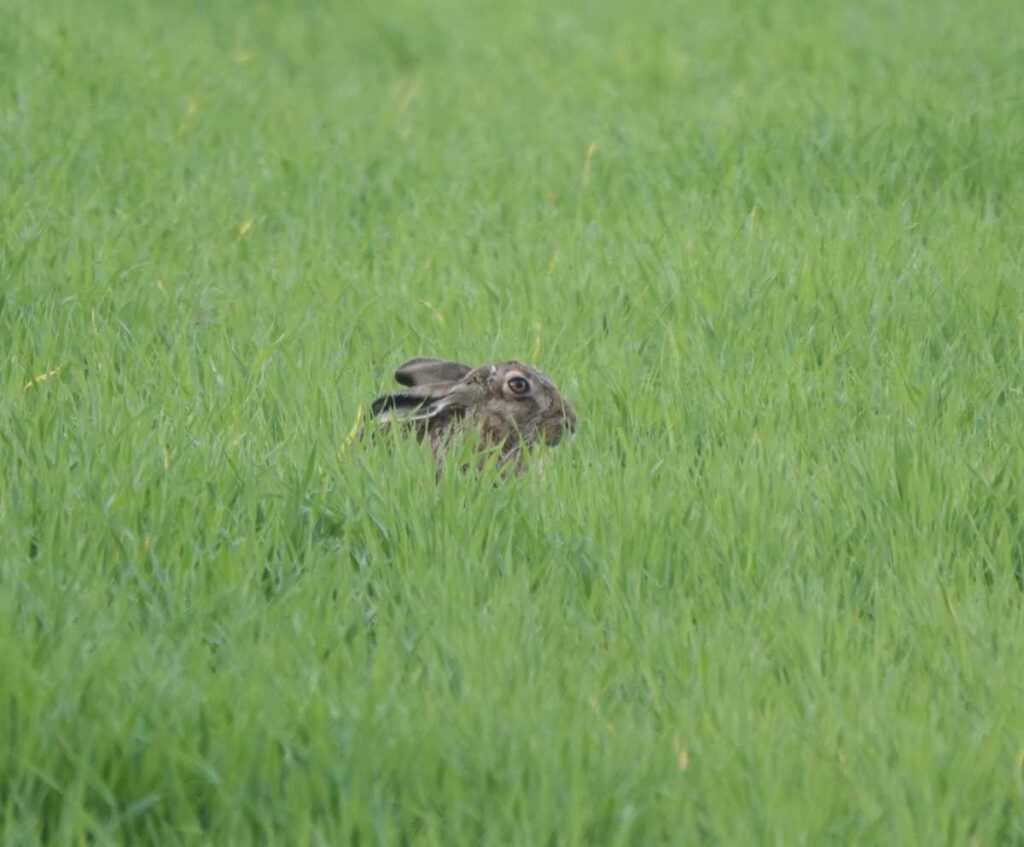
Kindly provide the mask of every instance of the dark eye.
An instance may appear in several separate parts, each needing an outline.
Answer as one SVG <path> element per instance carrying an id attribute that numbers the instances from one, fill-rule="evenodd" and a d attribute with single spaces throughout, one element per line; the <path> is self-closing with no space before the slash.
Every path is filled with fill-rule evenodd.
<path id="1" fill-rule="evenodd" d="M 509 378 L 507 385 L 510 391 L 516 395 L 525 395 L 529 392 L 530 388 L 529 382 L 524 377 L 518 376 L 514 376 Z"/>

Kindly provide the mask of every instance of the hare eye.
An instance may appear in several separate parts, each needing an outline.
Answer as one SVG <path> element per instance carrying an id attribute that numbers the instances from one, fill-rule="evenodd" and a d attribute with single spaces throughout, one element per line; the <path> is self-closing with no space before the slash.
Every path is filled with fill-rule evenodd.
<path id="1" fill-rule="evenodd" d="M 520 395 L 524 395 L 528 393 L 530 389 L 529 383 L 524 377 L 518 376 L 514 376 L 509 379 L 507 384 L 509 389 L 513 394 Z"/>

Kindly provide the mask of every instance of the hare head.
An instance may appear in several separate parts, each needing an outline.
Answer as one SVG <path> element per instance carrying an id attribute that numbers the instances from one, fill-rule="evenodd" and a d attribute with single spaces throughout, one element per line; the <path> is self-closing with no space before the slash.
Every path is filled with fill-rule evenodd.
<path id="1" fill-rule="evenodd" d="M 484 365 L 474 368 L 455 362 L 428 358 L 415 358 L 401 365 L 395 372 L 395 378 L 406 389 L 379 397 L 372 405 L 372 414 L 384 425 L 396 422 L 414 427 L 419 441 L 427 437 L 436 458 L 440 464 L 445 443 L 456 432 L 471 426 L 480 433 L 480 450 L 495 448 L 503 461 L 516 454 L 521 462 L 524 452 L 539 441 L 552 446 L 559 443 L 566 430 L 575 430 L 576 413 L 551 380 L 539 370 L 515 361 Z"/>

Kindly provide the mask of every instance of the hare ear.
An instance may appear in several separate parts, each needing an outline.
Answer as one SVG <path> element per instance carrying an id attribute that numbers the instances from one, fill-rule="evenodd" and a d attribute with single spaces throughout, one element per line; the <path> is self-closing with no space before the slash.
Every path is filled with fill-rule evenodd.
<path id="1" fill-rule="evenodd" d="M 412 386 L 406 390 L 385 395 L 375 400 L 371 406 L 371 413 L 383 422 L 395 420 L 406 421 L 418 421 L 439 417 L 462 417 L 467 409 L 479 405 L 486 399 L 487 388 L 479 383 L 461 381 L 454 384 L 446 383 L 435 383 Z"/>
<path id="2" fill-rule="evenodd" d="M 471 368 L 462 363 L 432 358 L 418 357 L 410 360 L 399 366 L 395 372 L 395 378 L 401 385 L 410 386 L 418 386 L 436 383 L 451 383 L 458 382 L 470 372 Z"/>
<path id="3" fill-rule="evenodd" d="M 408 391 L 391 393 L 378 398 L 371 404 L 371 414 L 385 423 L 393 420 L 408 421 L 424 420 L 436 416 L 453 405 L 454 399 L 447 385 L 429 384 L 411 387 Z"/>

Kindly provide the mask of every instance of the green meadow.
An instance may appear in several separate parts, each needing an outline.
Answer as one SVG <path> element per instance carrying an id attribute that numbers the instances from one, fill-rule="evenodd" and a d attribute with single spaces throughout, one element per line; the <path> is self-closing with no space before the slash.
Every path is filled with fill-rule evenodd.
<path id="1" fill-rule="evenodd" d="M 579 2 L 158 2 L 0 0 L 0 844 L 613 845 L 698 844 L 1024 845 L 1024 5 L 1003 0 Z M 545 369 L 580 413 L 580 431 L 516 478 L 451 472 L 435 483 L 430 452 L 412 441 L 359 439 L 371 399 L 390 387 L 394 366 L 418 354 L 482 363 L 516 357 Z"/>

